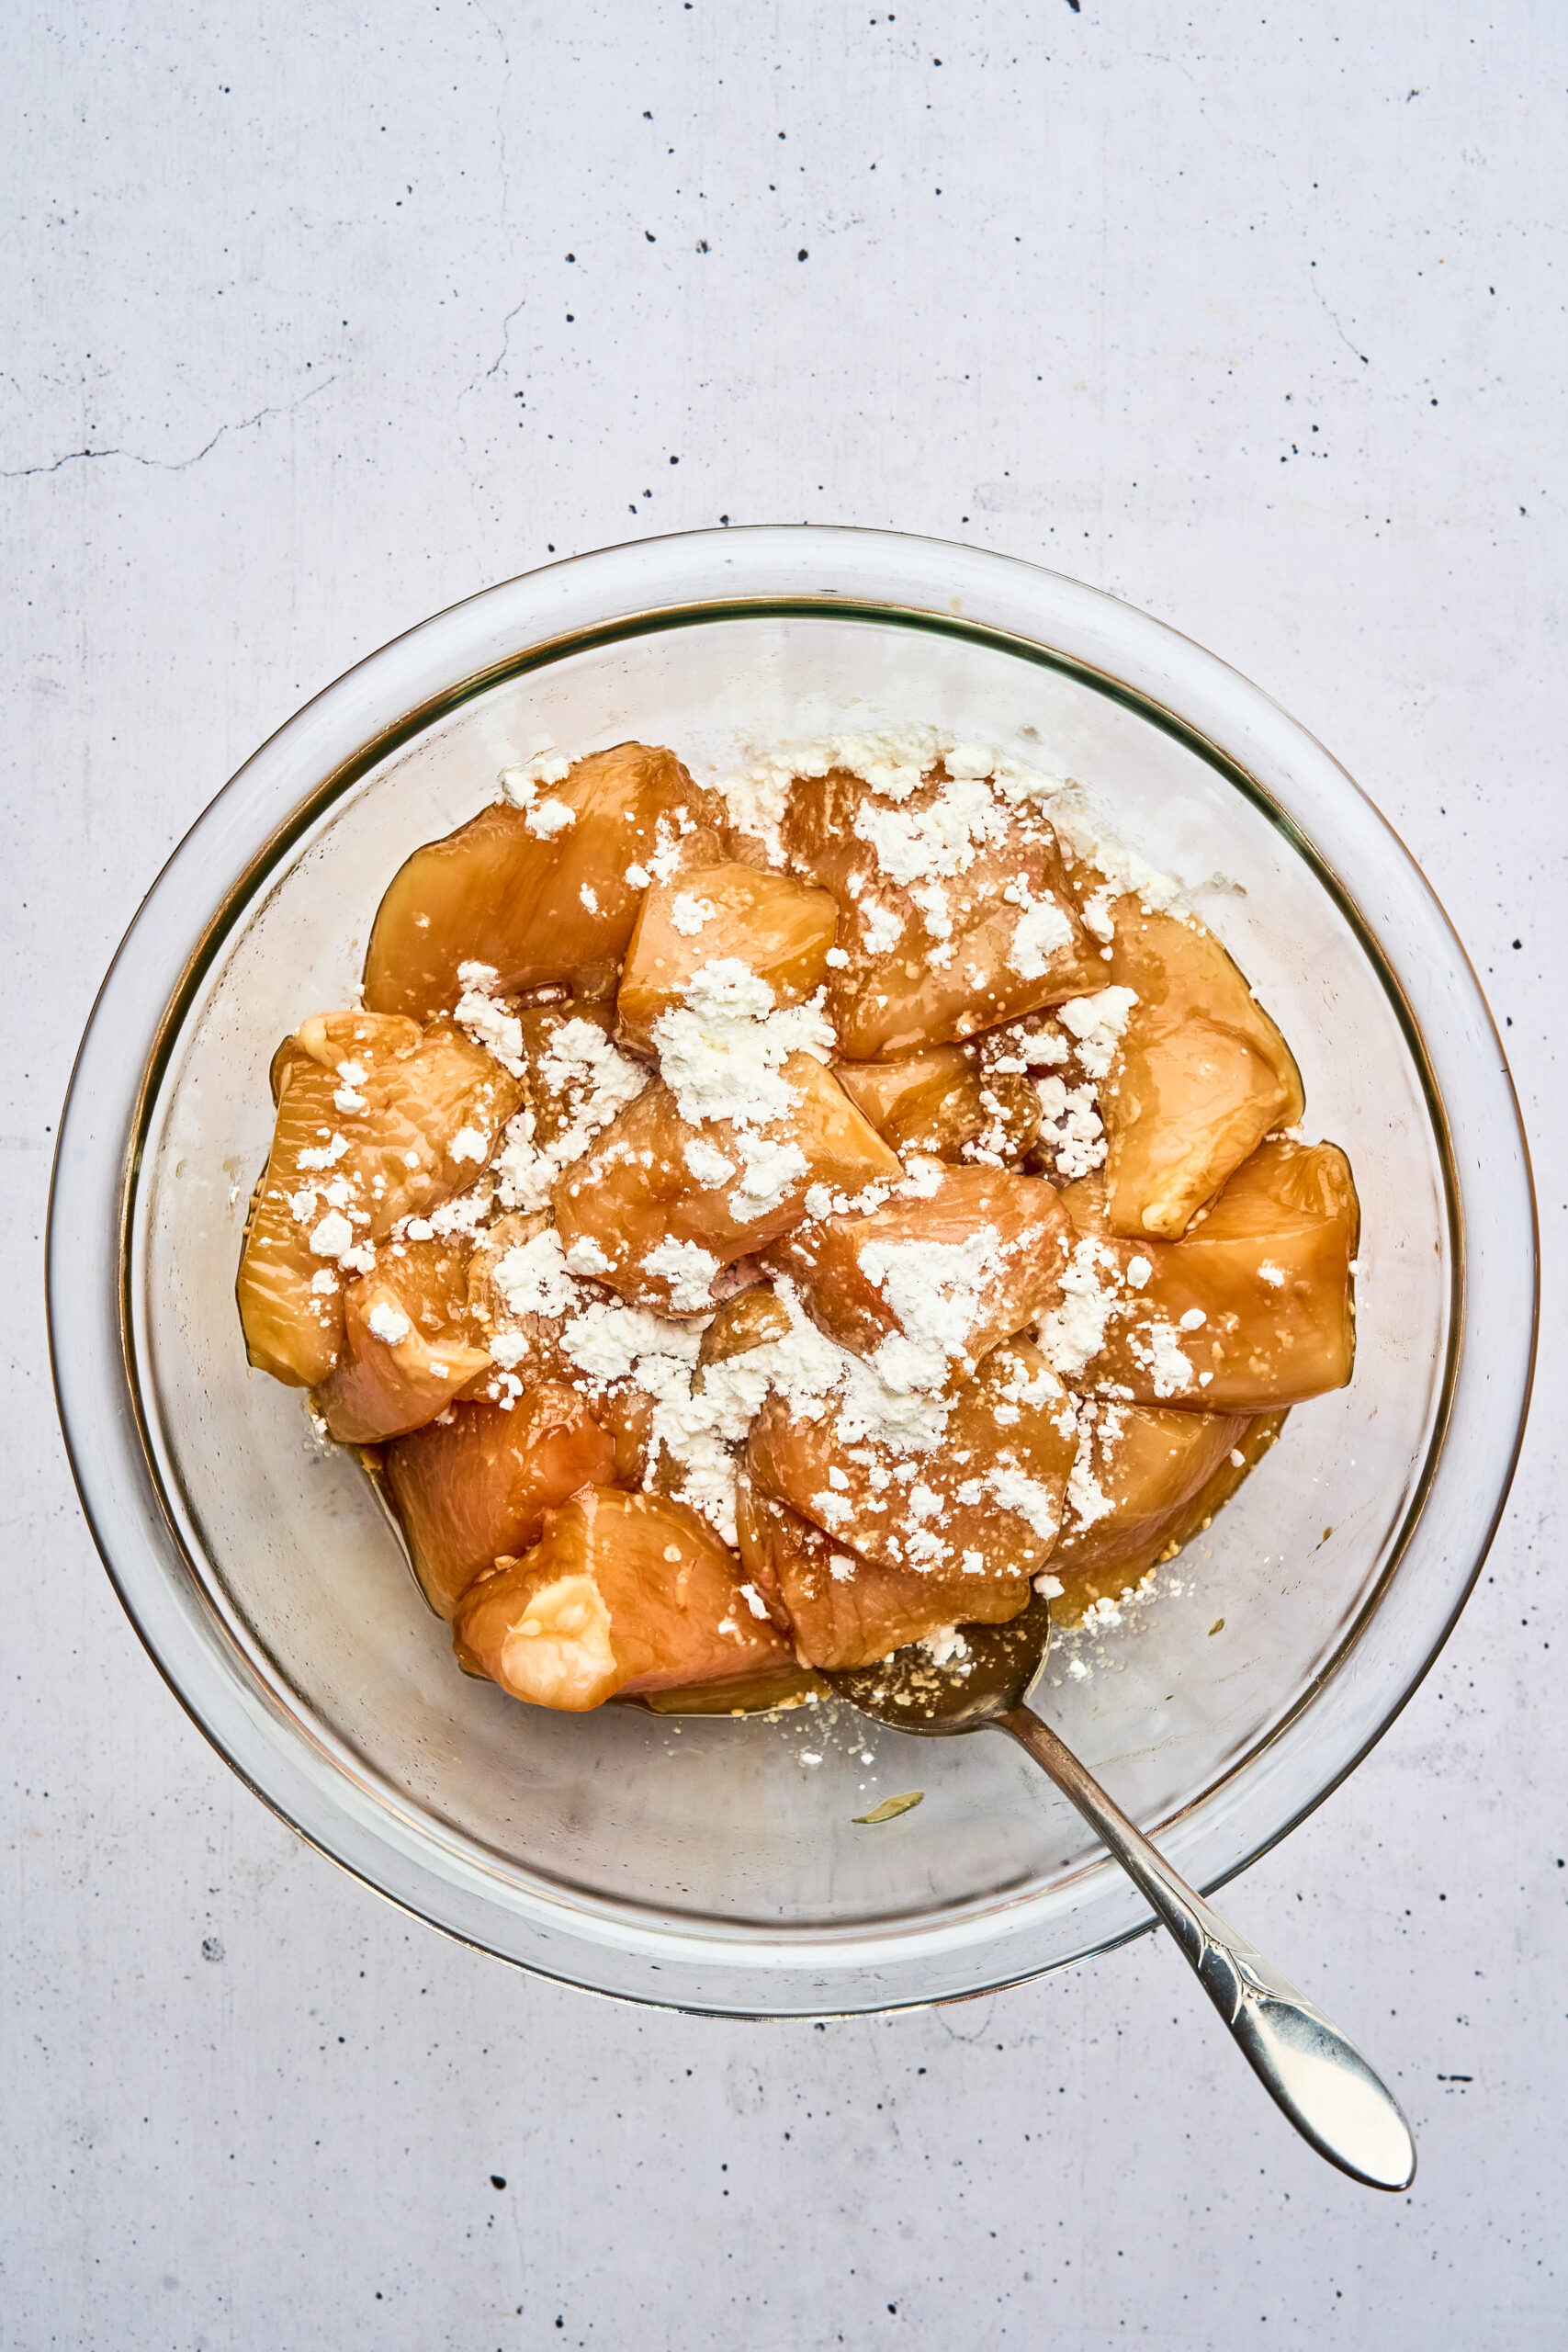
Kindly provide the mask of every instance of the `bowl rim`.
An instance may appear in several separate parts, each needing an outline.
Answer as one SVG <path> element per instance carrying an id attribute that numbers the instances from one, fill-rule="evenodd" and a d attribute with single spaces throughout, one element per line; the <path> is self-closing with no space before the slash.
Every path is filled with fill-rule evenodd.
<path id="1" fill-rule="evenodd" d="M 1147 1915 L 1068 1954 L 1007 1966 L 1020 1921 L 987 1939 L 954 1922 L 897 1933 L 798 1928 L 794 1947 L 747 1926 L 718 1935 L 682 1920 L 627 1982 L 583 1956 L 615 1945 L 619 1906 L 538 1884 L 571 1925 L 536 1921 L 525 1951 L 455 1891 L 427 1828 L 417 1893 L 376 1870 L 387 1840 L 307 1798 L 319 1782 L 280 1771 L 263 1716 L 301 1736 L 299 1711 L 252 1706 L 247 1725 L 192 1682 L 189 1611 L 169 1608 L 168 1542 L 197 1578 L 156 1464 L 134 1357 L 130 1242 L 147 1134 L 169 1057 L 206 974 L 270 876 L 343 795 L 399 745 L 497 684 L 579 651 L 656 630 L 759 616 L 886 621 L 995 648 L 1081 680 L 1191 748 L 1280 830 L 1354 927 L 1388 995 L 1427 1101 L 1447 1198 L 1452 1265 L 1448 1357 L 1428 1446 L 1382 1572 L 1321 1668 L 1266 1731 L 1160 1825 L 1174 1860 L 1205 1804 L 1287 1736 L 1360 1645 L 1431 1499 L 1477 1340 L 1478 1280 L 1529 1307 L 1506 1362 L 1484 1367 L 1508 1428 L 1461 1547 L 1469 1555 L 1425 1654 L 1326 1781 L 1206 1884 L 1214 1887 L 1250 1865 L 1327 1797 L 1389 1727 L 1438 1656 L 1476 1580 L 1505 1505 L 1528 1413 L 1540 1304 L 1535 1207 L 1527 1143 L 1503 1049 L 1469 957 L 1404 844 L 1324 745 L 1220 658 L 1102 591 L 993 552 L 897 534 L 806 526 L 760 526 L 642 540 L 564 560 L 465 598 L 367 656 L 307 702 L 246 761 L 185 835 L 148 892 L 108 969 L 83 1037 L 60 1125 L 51 1187 L 47 1253 L 51 1371 L 72 1471 L 98 1553 L 139 1636 L 186 1713 L 246 1784 L 310 1843 L 399 1907 L 483 1950 L 587 1988 L 705 2013 L 816 2015 L 929 2002 L 890 1982 L 911 1955 L 957 1942 L 994 1951 L 993 1962 L 948 1998 L 1012 1984 L 1146 1931 Z M 1423 1025 L 1373 924 L 1332 858 L 1258 774 L 1260 748 L 1293 773 L 1300 763 L 1368 829 L 1445 951 L 1426 978 L 1492 1051 L 1484 1121 L 1465 1095 L 1461 1136 L 1433 1059 L 1447 1035 Z M 1479 1266 L 1464 1204 L 1470 1157 L 1479 1148 L 1513 1191 L 1512 1262 Z M 164 990 L 148 1055 L 132 1085 L 105 1088 L 102 1065 L 116 994 L 130 975 L 142 1000 Z M 163 908 L 190 901 L 189 874 L 228 862 L 229 877 L 195 942 L 173 954 L 163 944 Z M 83 1214 L 96 1196 L 88 1280 L 111 1279 L 84 1317 Z M 790 1972 L 784 1997 L 773 1981 L 760 2008 L 743 1997 L 758 1968 Z M 1046 607 L 1076 650 L 1030 633 Z M 877 577 L 901 580 L 908 602 L 863 593 Z M 1175 670 L 1185 710 L 1150 691 Z M 1028 1897 L 984 1905 L 986 1918 L 1028 1908 Z M 1056 1889 L 1112 1869 L 1091 1860 Z M 299 798 L 298 775 L 312 768 L 319 780 Z M 820 585 L 825 568 L 854 586 Z"/>

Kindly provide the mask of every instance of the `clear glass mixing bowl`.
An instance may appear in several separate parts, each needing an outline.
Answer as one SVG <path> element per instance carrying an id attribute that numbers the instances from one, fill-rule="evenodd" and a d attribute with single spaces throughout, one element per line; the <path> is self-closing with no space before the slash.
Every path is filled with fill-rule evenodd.
<path id="1" fill-rule="evenodd" d="M 1156 864 L 1179 874 L 1292 1039 L 1307 1081 L 1310 1128 L 1348 1148 L 1363 1197 L 1359 1363 L 1352 1386 L 1292 1415 L 1281 1442 L 1179 1567 L 1190 1589 L 1106 1644 L 1106 1664 L 1045 1690 L 1052 1719 L 1193 1882 L 1212 1888 L 1281 1836 L 1356 1764 L 1427 1670 L 1472 1583 L 1506 1495 L 1528 1396 L 1536 1298 L 1529 1168 L 1501 1046 L 1462 950 L 1409 855 L 1329 754 L 1254 686 L 1168 628 L 1088 587 L 990 553 L 882 533 L 770 528 L 699 534 L 597 553 L 500 585 L 433 619 L 363 662 L 290 720 L 220 793 L 161 875 L 116 959 L 85 1038 L 60 1140 L 49 1243 L 52 1344 L 62 1416 L 85 1511 L 127 1610 L 179 1699 L 249 1785 L 318 1847 L 412 1913 L 500 1956 L 598 1990 L 710 2011 L 762 2015 L 859 2010 L 970 1995 L 1103 1949 L 1148 1924 L 1141 1899 L 1024 1758 L 999 1737 L 931 1744 L 875 1733 L 876 1781 L 828 1718 L 671 1723 L 631 1709 L 572 1718 L 528 1710 L 460 1674 L 354 1460 L 313 1442 L 299 1395 L 247 1372 L 231 1294 L 243 1218 L 269 1136 L 268 1056 L 300 1014 L 351 999 L 378 896 L 403 855 L 491 798 L 497 771 L 548 737 L 574 753 L 633 735 L 674 745 L 699 775 L 719 771 L 748 745 L 923 719 L 1080 779 Z M 853 1822 L 880 1793 L 920 1786 L 923 1805 L 873 1831 Z"/>

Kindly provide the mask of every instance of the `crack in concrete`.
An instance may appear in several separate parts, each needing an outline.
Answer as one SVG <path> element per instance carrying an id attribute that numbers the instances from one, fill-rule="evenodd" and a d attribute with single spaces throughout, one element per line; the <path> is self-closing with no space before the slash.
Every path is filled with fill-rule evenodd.
<path id="1" fill-rule="evenodd" d="M 16 480 L 52 474 L 73 462 L 118 458 L 149 469 L 170 471 L 186 470 L 202 461 L 226 435 L 250 430 L 269 417 L 292 414 L 338 379 L 333 376 L 321 380 L 291 403 L 266 406 L 243 420 L 222 424 L 204 445 L 190 457 L 178 461 L 163 460 L 120 447 L 97 448 L 86 447 L 64 453 L 54 460 L 17 469 L 0 469 L 0 479 Z"/>

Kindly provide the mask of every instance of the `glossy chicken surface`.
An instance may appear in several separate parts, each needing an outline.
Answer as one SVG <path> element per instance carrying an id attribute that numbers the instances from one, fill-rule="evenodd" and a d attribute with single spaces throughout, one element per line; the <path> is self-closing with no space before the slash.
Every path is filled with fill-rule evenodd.
<path id="1" fill-rule="evenodd" d="M 932 1569 L 891 1566 L 855 1553 L 784 1502 L 743 1480 L 737 1513 L 741 1556 L 749 1577 L 779 1619 L 793 1628 L 795 1652 L 803 1663 L 827 1671 L 869 1664 L 903 1646 L 959 1623 L 1003 1623 L 1019 1613 L 1029 1599 L 1029 1577 L 961 1556 Z"/>
<path id="2" fill-rule="evenodd" d="M 1201 924 L 1143 910 L 1134 897 L 1118 903 L 1111 978 L 1136 996 L 1104 1097 L 1103 1116 L 1109 1140 L 1105 1194 L 1111 1228 L 1121 1236 L 1174 1240 L 1270 1131 L 1296 1125 L 1305 1106 L 1300 1075 L 1286 1042 L 1222 946 Z"/>
<path id="3" fill-rule="evenodd" d="M 425 1595 L 438 1613 L 449 1618 L 470 1582 L 502 1554 L 524 1551 L 538 1538 L 545 1512 L 586 1487 L 607 1484 L 615 1474 L 615 1441 L 596 1421 L 575 1389 L 547 1383 L 533 1389 L 511 1409 L 485 1403 L 457 1404 L 449 1414 L 389 1443 L 383 1453 L 384 1476 Z"/>
<path id="4" fill-rule="evenodd" d="M 854 1060 L 898 1059 L 1104 985 L 1104 966 L 1077 912 L 1052 828 L 1036 813 L 1006 808 L 968 779 L 931 779 L 907 800 L 888 806 L 861 777 L 840 771 L 795 786 L 781 834 L 790 871 L 813 876 L 837 897 L 841 915 L 838 943 L 848 961 L 829 984 L 829 1006 L 844 1056 Z M 909 875 L 919 862 L 925 878 Z"/>
<path id="5" fill-rule="evenodd" d="M 525 1703 L 579 1713 L 613 1701 L 716 1716 L 821 1700 L 821 1676 L 924 1642 L 935 1664 L 954 1654 L 955 1629 L 1016 1616 L 1039 1578 L 1069 1626 L 1089 1612 L 1098 1632 L 1247 1476 L 1292 1407 L 1351 1378 L 1359 1208 L 1345 1153 L 1296 1139 L 1305 1104 L 1291 1049 L 1219 940 L 1147 869 L 1070 815 L 1062 779 L 919 729 L 797 747 L 710 789 L 669 748 L 638 743 L 503 770 L 501 799 L 397 867 L 372 927 L 362 1008 L 308 1015 L 273 1054 L 274 1140 L 247 1221 L 236 1290 L 250 1363 L 302 1389 L 331 1437 L 362 1450 L 462 1666 Z"/>
<path id="6" fill-rule="evenodd" d="M 429 1242 L 399 1242 L 381 1251 L 374 1272 L 348 1282 L 344 1292 L 344 1346 L 335 1367 L 315 1392 L 315 1404 L 334 1440 L 367 1446 L 420 1429 L 491 1368 L 484 1332 L 469 1307 L 468 1245 L 433 1238 Z"/>
<path id="7" fill-rule="evenodd" d="M 694 1511 L 662 1497 L 601 1488 L 548 1513 L 540 1539 L 522 1558 L 500 1561 L 468 1590 L 456 1619 L 456 1636 L 487 1674 L 519 1699 L 575 1712 L 599 1705 L 611 1696 L 674 1689 L 794 1663 L 787 1645 L 747 1593 L 741 1564 Z"/>
<path id="8" fill-rule="evenodd" d="M 964 1144 L 980 1136 L 987 1123 L 979 1077 L 972 1051 L 949 1044 L 888 1062 L 839 1062 L 833 1074 L 873 1126 L 897 1152 L 923 1154 L 944 1159 L 957 1157 Z"/>
<path id="9" fill-rule="evenodd" d="M 974 1379 L 962 1385 L 942 1411 L 940 1433 L 910 1458 L 884 1439 L 846 1442 L 835 1419 L 792 1410 L 786 1399 L 772 1395 L 752 1423 L 746 1464 L 754 1487 L 790 1506 L 852 1551 L 885 1566 L 927 1573 L 961 1571 L 1005 1593 L 1016 1605 L 996 1612 L 1005 1618 L 1025 1604 L 1028 1576 L 1046 1560 L 1060 1528 L 1063 1494 L 1077 1449 L 1077 1430 L 1067 1393 L 1037 1347 L 1014 1340 L 992 1351 Z"/>

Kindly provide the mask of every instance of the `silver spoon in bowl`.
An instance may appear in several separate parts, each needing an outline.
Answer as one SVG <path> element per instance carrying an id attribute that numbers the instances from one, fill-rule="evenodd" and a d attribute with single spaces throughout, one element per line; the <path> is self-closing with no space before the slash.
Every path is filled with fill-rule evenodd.
<path id="1" fill-rule="evenodd" d="M 1348 2040 L 1180 1878 L 1024 1699 L 1043 1663 L 1051 1634 L 1049 1600 L 1038 1592 L 1021 1615 L 1000 1626 L 963 1626 L 964 1654 L 942 1666 L 918 1643 L 871 1667 L 829 1672 L 824 1677 L 837 1694 L 878 1723 L 915 1735 L 944 1737 L 995 1726 L 1016 1740 L 1077 1808 L 1166 1925 L 1259 2079 L 1297 2131 L 1327 2160 L 1365 2185 L 1397 2192 L 1410 2186 L 1416 2164 L 1414 2136 L 1394 2098 Z"/>

